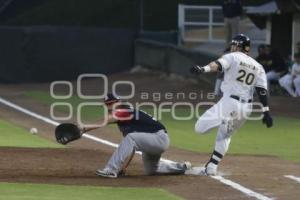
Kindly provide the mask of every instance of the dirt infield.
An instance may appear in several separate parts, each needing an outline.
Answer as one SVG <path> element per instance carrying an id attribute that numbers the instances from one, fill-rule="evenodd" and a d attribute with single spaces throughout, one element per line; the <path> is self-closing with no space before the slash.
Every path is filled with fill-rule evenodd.
<path id="1" fill-rule="evenodd" d="M 175 176 L 170 176 L 150 177 L 141 175 L 142 166 L 138 158 L 131 164 L 128 176 L 115 180 L 96 177 L 94 174 L 95 169 L 103 166 L 111 153 L 106 151 L 94 150 L 86 150 L 72 149 L 62 150 L 40 149 L 22 149 L 18 148 L 4 149 L 2 147 L 0 157 L 10 158 L 0 162 L 1 167 L 0 172 L 0 181 L 11 182 L 24 182 L 51 183 L 85 185 L 136 187 L 157 187 L 164 188 L 176 194 L 188 199 L 201 199 L 201 194 L 211 197 L 214 199 L 219 199 L 221 195 L 215 194 L 215 190 L 221 193 L 230 193 L 233 199 L 241 199 L 243 195 L 229 188 L 224 187 L 220 184 L 213 184 L 214 181 L 206 177 L 199 178 L 197 177 Z M 207 185 L 213 186 L 211 190 L 207 190 Z"/>
<path id="2" fill-rule="evenodd" d="M 142 162 L 140 156 L 135 157 L 128 170 L 128 176 L 117 179 L 108 179 L 97 177 L 94 173 L 96 169 L 103 167 L 115 148 L 107 146 L 86 139 L 82 139 L 71 144 L 65 149 L 42 149 L 20 148 L 0 148 L 0 182 L 22 182 L 45 183 L 54 183 L 74 185 L 90 185 L 124 187 L 156 187 L 163 188 L 173 193 L 186 199 L 228 199 L 232 200 L 249 199 L 249 197 L 244 194 L 208 177 L 194 176 L 144 176 Z M 229 179 L 264 195 L 278 199 L 299 199 L 300 193 L 300 184 L 292 181 L 283 176 L 289 174 L 300 176 L 300 164 L 286 161 L 276 157 L 266 156 L 250 156 L 228 155 L 222 163 L 220 167 L 224 177 Z M 5 98 L 22 106 L 45 116 L 49 116 L 49 107 L 24 96 L 23 89 L 41 89 L 49 92 L 49 84 L 45 84 L 37 85 L 29 84 L 27 85 L 10 85 L 0 86 L 0 96 Z M 11 122 L 28 130 L 32 127 L 36 127 L 41 131 L 40 136 L 54 141 L 53 133 L 54 127 L 0 104 L 0 118 Z M 202 154 L 175 148 L 170 148 L 163 156 L 169 159 L 178 161 L 185 160 L 189 160 L 196 165 L 203 165 L 210 155 Z M 109 127 L 100 130 L 95 133 L 103 139 L 118 143 L 122 136 L 113 128 Z M 140 85 L 145 85 L 150 84 L 150 79 L 160 79 L 154 76 L 147 79 L 141 77 L 134 79 Z M 196 89 L 195 85 L 184 85 L 179 82 L 180 87 L 170 86 L 165 86 L 170 89 L 174 87 L 174 91 L 184 90 L 183 86 Z M 273 105 L 280 105 L 283 101 L 291 101 L 283 97 L 279 97 L 271 101 Z M 285 109 L 285 115 L 293 111 L 292 107 L 288 103 Z M 295 109 L 292 116 L 300 116 L 300 109 Z M 111 78 L 117 80 L 121 77 L 125 80 L 124 75 L 117 75 Z M 281 112 L 283 108 L 281 106 L 277 106 L 275 112 Z M 151 91 L 159 90 L 158 86 L 152 86 Z M 159 84 L 168 84 L 162 80 Z M 131 75 L 125 75 L 130 78 L 134 77 Z"/>
<path id="3" fill-rule="evenodd" d="M 207 177 L 191 176 L 143 176 L 142 167 L 140 156 L 136 156 L 128 171 L 128 176 L 117 179 L 107 179 L 98 177 L 93 174 L 95 170 L 102 167 L 111 154 L 111 149 L 102 146 L 99 150 L 78 149 L 74 148 L 66 149 L 41 149 L 19 148 L 0 148 L 0 182 L 22 182 L 45 183 L 67 184 L 74 185 L 89 185 L 127 187 L 156 187 L 163 188 L 175 194 L 188 199 L 248 199 L 245 195 Z M 296 190 L 299 186 L 281 176 L 287 173 L 299 173 L 298 166 L 271 157 L 233 156 L 229 156 L 224 163 L 226 176 L 230 178 L 262 193 L 282 199 L 298 199 L 300 192 Z M 193 155 L 189 152 L 183 152 L 177 151 L 175 155 L 180 157 L 191 158 L 196 162 L 203 159 L 207 155 Z M 167 153 L 174 155 L 175 150 L 171 150 Z M 263 167 L 264 163 L 268 163 L 268 167 Z M 234 164 L 239 162 L 239 165 Z M 197 156 L 199 159 L 195 160 Z"/>

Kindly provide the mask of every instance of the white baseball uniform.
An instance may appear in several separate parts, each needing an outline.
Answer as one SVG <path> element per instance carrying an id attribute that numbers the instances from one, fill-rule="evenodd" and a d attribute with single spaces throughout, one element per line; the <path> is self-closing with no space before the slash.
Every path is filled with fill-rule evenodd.
<path id="1" fill-rule="evenodd" d="M 239 128 L 243 125 L 247 118 L 251 114 L 252 108 L 252 100 L 255 87 L 259 87 L 267 89 L 267 81 L 265 72 L 263 68 L 259 63 L 249 56 L 241 52 L 233 52 L 224 55 L 218 60 L 221 65 L 224 72 L 224 80 L 221 87 L 223 95 L 219 102 L 206 111 L 198 120 L 195 125 L 195 130 L 197 133 L 204 134 L 209 132 L 212 128 L 219 127 L 218 130 L 215 146 L 215 151 L 222 155 L 220 158 L 214 158 L 220 162 L 222 156 L 224 156 L 228 149 L 230 143 L 231 135 Z"/>
<path id="2" fill-rule="evenodd" d="M 279 80 L 279 84 L 285 89 L 286 89 L 289 94 L 294 97 L 300 96 L 300 63 L 294 63 L 291 70 L 291 73 L 287 74 L 284 76 Z"/>

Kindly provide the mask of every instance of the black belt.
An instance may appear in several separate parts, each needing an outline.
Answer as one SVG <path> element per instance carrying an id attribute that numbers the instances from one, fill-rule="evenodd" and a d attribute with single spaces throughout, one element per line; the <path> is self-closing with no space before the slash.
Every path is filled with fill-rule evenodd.
<path id="1" fill-rule="evenodd" d="M 252 99 L 246 100 L 243 99 L 238 96 L 234 95 L 230 95 L 230 97 L 243 103 L 251 103 L 252 101 Z"/>

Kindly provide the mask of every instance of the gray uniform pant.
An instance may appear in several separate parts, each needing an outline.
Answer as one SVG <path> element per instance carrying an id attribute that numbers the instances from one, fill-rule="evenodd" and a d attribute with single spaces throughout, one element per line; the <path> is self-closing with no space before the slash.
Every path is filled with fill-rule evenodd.
<path id="1" fill-rule="evenodd" d="M 183 165 L 178 163 L 160 161 L 161 155 L 169 146 L 169 138 L 167 134 L 166 134 L 164 130 L 161 130 L 155 133 L 150 133 L 134 132 L 127 135 L 122 141 L 119 146 L 115 151 L 106 166 L 105 169 L 118 173 L 122 170 L 123 165 L 127 158 L 129 158 L 134 150 L 141 151 L 142 153 L 142 158 L 144 165 L 144 170 L 146 175 L 163 174 L 182 174 L 186 171 Z"/>

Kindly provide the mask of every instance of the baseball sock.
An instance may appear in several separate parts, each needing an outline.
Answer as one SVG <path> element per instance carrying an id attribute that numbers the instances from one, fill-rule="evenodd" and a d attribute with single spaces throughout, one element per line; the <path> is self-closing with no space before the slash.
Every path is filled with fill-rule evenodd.
<path id="1" fill-rule="evenodd" d="M 210 159 L 206 165 L 206 167 L 210 164 L 216 165 L 214 166 L 216 167 L 222 159 L 223 157 L 224 156 L 215 150 L 214 151 Z"/>

